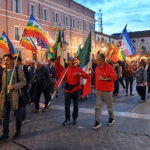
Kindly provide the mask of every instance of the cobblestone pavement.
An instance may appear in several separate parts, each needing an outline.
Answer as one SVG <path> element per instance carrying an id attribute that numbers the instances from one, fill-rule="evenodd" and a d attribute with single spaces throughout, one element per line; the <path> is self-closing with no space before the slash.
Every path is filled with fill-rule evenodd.
<path id="1" fill-rule="evenodd" d="M 21 136 L 16 140 L 11 140 L 8 142 L 0 145 L 0 150 L 36 150 L 150 150 L 150 119 L 149 121 L 150 108 L 149 110 L 150 101 L 147 97 L 146 103 L 141 104 L 137 103 L 139 98 L 134 89 L 135 97 L 125 97 L 125 93 L 123 93 L 121 88 L 118 97 L 115 97 L 113 101 L 114 105 L 115 118 L 116 122 L 113 126 L 107 126 L 108 119 L 107 108 L 104 104 L 101 120 L 102 118 L 102 127 L 97 130 L 93 130 L 92 127 L 94 124 L 94 116 L 95 96 L 93 92 L 89 96 L 87 100 L 79 103 L 79 111 L 78 124 L 76 125 L 71 124 L 67 126 L 62 126 L 62 122 L 64 121 L 64 95 L 63 90 L 61 87 L 59 93 L 59 98 L 53 100 L 48 112 L 41 112 L 43 104 L 41 104 L 40 112 L 35 114 L 31 113 L 31 111 L 34 107 L 33 105 L 27 106 L 27 121 L 22 127 L 22 132 Z M 13 113 L 11 113 L 10 124 L 10 137 L 12 137 L 15 132 L 15 119 Z M 2 125 L 0 125 L 0 134 L 2 134 Z M 43 103 L 43 97 L 41 97 L 41 102 Z"/>

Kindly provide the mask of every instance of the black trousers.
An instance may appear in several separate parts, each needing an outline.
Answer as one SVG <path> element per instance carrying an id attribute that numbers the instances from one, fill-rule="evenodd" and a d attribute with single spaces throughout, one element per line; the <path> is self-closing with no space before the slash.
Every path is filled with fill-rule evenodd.
<path id="1" fill-rule="evenodd" d="M 79 96 L 80 90 L 77 90 L 79 91 L 75 91 L 74 93 L 65 93 L 65 118 L 70 121 L 70 109 L 71 99 L 73 99 L 73 112 L 72 117 L 73 119 L 77 119 L 78 115 L 78 106 Z"/>
<path id="2" fill-rule="evenodd" d="M 51 89 L 50 88 L 46 88 L 44 91 L 41 85 L 37 85 L 37 90 L 35 102 L 35 109 L 38 109 L 39 111 L 39 107 L 40 97 L 42 93 L 43 92 L 45 99 L 45 108 L 46 108 L 48 104 L 51 99 L 50 92 Z"/>
<path id="3" fill-rule="evenodd" d="M 9 118 L 11 109 L 11 105 L 9 100 L 5 100 L 4 104 L 3 115 L 3 134 L 7 136 L 9 133 Z M 20 109 L 16 109 L 15 111 L 14 109 L 14 114 L 16 118 L 16 132 L 20 132 L 21 130 L 21 116 Z"/>
<path id="4" fill-rule="evenodd" d="M 141 98 L 141 99 L 145 101 L 146 91 L 146 86 L 137 86 L 136 89 L 138 93 Z"/>
<path id="5" fill-rule="evenodd" d="M 114 93 L 118 94 L 119 92 L 119 80 L 117 79 L 114 83 Z"/>
<path id="6" fill-rule="evenodd" d="M 29 91 L 30 96 L 31 100 L 31 103 L 34 103 L 35 102 L 36 94 L 36 89 L 35 82 L 33 82 L 32 86 Z"/>
<path id="7" fill-rule="evenodd" d="M 124 89 L 125 89 L 125 85 L 124 84 L 122 76 L 120 79 L 119 77 L 119 81 Z"/>
<path id="8" fill-rule="evenodd" d="M 126 92 L 128 95 L 128 88 L 130 82 L 130 94 L 132 94 L 133 88 L 133 76 L 127 76 L 125 77 L 126 85 Z"/>

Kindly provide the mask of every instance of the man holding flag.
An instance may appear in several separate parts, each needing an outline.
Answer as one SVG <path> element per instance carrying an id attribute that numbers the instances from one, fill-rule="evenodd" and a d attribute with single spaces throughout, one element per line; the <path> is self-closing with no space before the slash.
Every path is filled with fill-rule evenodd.
<path id="1" fill-rule="evenodd" d="M 63 71 L 60 77 L 55 86 L 55 90 L 59 89 L 58 88 L 58 86 L 62 79 L 62 83 L 64 81 L 66 81 L 65 86 L 65 118 L 66 118 L 64 122 L 63 121 L 63 125 L 67 125 L 70 124 L 70 109 L 71 99 L 73 99 L 73 106 L 74 104 L 73 112 L 73 116 L 72 114 L 73 120 L 73 124 L 76 125 L 77 123 L 78 111 L 78 107 L 79 95 L 81 87 L 80 82 L 80 77 L 87 79 L 88 77 L 88 75 L 80 68 L 74 65 L 75 61 L 75 58 L 71 57 L 69 58 L 68 59 L 68 63 L 69 67 L 63 70 Z"/>

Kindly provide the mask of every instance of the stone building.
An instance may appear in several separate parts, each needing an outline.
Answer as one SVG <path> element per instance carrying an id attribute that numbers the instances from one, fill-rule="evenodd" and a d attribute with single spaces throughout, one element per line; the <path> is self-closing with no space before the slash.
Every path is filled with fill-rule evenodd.
<path id="1" fill-rule="evenodd" d="M 58 34 L 58 30 L 64 31 L 64 57 L 73 56 L 77 50 L 79 45 L 83 43 L 85 38 L 91 29 L 92 35 L 92 54 L 96 54 L 95 41 L 95 12 L 77 3 L 72 0 L 6 0 L 0 0 L 0 21 L 1 19 L 0 28 L 0 36 L 4 30 L 12 42 L 17 51 L 19 48 L 19 44 L 24 28 L 26 28 L 27 23 L 30 16 L 32 14 L 40 24 L 50 41 L 53 46 Z M 21 55 L 24 61 L 27 59 L 41 60 L 44 55 L 44 63 L 47 59 L 47 50 L 41 49 L 41 47 L 38 47 L 38 54 L 32 53 L 31 51 L 21 48 Z M 0 49 L 0 58 L 5 53 Z"/>

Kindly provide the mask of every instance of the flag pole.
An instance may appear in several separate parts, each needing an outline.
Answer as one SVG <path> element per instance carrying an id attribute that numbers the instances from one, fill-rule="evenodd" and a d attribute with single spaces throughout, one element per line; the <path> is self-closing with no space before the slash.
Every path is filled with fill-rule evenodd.
<path id="1" fill-rule="evenodd" d="M 25 49 L 25 53 L 23 57 L 23 61 L 25 65 L 24 59 L 25 61 L 26 52 L 27 40 L 27 36 L 26 38 L 26 42 Z"/>
<path id="2" fill-rule="evenodd" d="M 58 85 L 58 89 L 65 76 L 69 68 L 70 67 L 68 67 L 65 72 L 63 76 Z M 51 99 L 53 99 L 57 91 L 55 91 L 54 94 L 53 94 Z M 50 106 L 51 102 L 50 100 L 47 106 L 48 108 Z"/>
<path id="3" fill-rule="evenodd" d="M 19 55 L 20 51 L 21 51 L 21 47 L 22 43 L 23 40 L 22 39 L 19 49 L 18 54 L 16 58 L 14 66 L 11 77 L 10 82 L 10 86 L 12 84 L 12 80 L 14 73 L 14 72 L 16 65 Z M 10 91 L 11 90 L 8 90 L 8 94 Z"/>

